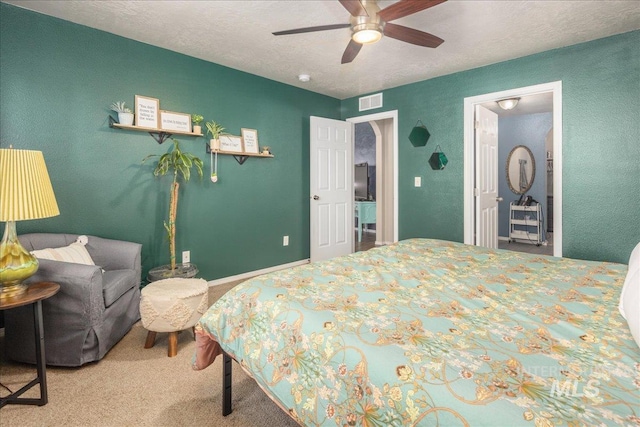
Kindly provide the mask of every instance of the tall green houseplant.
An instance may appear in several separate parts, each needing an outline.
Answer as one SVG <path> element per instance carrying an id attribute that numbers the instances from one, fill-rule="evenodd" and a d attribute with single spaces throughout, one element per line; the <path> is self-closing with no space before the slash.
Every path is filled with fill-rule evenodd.
<path id="1" fill-rule="evenodd" d="M 180 178 L 186 182 L 190 180 L 192 167 L 195 167 L 198 174 L 202 179 L 203 175 L 203 161 L 194 155 L 182 151 L 177 140 L 172 137 L 173 145 L 173 149 L 162 155 L 150 155 L 144 158 L 143 162 L 151 158 L 158 157 L 158 161 L 153 173 L 156 177 L 165 175 L 170 172 L 173 176 L 170 194 L 169 221 L 163 223 L 168 236 L 170 252 L 170 261 L 171 271 L 176 270 L 176 252 L 175 247 L 176 223 Z"/>

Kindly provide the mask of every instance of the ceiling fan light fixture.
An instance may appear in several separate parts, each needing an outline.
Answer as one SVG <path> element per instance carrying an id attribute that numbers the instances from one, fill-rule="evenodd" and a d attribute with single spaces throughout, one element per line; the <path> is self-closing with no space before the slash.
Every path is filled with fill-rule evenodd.
<path id="1" fill-rule="evenodd" d="M 354 25 L 353 28 L 352 40 L 357 43 L 362 44 L 370 44 L 374 43 L 378 41 L 382 38 L 382 31 L 380 27 L 377 23 L 361 23 L 363 24 Z"/>
<path id="2" fill-rule="evenodd" d="M 504 110 L 511 110 L 516 107 L 520 99 L 521 98 L 509 98 L 507 99 L 497 100 L 498 105 Z"/>

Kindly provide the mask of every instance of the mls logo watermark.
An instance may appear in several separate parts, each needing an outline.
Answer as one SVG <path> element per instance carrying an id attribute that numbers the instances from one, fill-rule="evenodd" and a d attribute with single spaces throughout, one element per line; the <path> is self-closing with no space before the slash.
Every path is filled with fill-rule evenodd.
<path id="1" fill-rule="evenodd" d="M 572 381 L 570 379 L 562 381 L 554 379 L 551 386 L 550 397 L 586 397 L 591 399 L 597 397 L 600 391 L 598 387 L 600 383 L 598 380 L 592 379 L 588 380 L 586 384 L 576 379 Z"/>

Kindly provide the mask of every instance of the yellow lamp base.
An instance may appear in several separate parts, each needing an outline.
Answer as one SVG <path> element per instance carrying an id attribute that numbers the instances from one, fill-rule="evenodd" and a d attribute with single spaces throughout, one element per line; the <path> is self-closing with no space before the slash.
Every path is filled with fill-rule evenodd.
<path id="1" fill-rule="evenodd" d="M 26 293 L 28 286 L 24 284 L 20 283 L 21 284 L 5 285 L 0 285 L 0 300 L 6 300 L 18 297 Z"/>
<path id="2" fill-rule="evenodd" d="M 8 221 L 6 224 L 3 238 L 0 244 L 0 299 L 5 299 L 17 297 L 25 293 L 27 289 L 27 285 L 22 282 L 33 275 L 38 270 L 38 260 L 25 249 L 21 245 L 17 237 L 15 225 L 15 221 Z"/>

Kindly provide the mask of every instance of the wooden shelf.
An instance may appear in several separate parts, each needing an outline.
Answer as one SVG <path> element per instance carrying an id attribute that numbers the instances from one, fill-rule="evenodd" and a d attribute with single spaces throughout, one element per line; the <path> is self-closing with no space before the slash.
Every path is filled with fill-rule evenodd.
<path id="1" fill-rule="evenodd" d="M 208 153 L 228 155 L 240 156 L 253 157 L 257 157 L 272 158 L 275 156 L 272 154 L 265 154 L 257 153 L 259 154 L 251 153 L 244 153 L 232 152 L 220 150 L 207 150 Z"/>
<path id="2" fill-rule="evenodd" d="M 111 128 L 115 128 L 127 130 L 140 131 L 149 133 L 159 144 L 162 144 L 165 140 L 173 135 L 181 135 L 188 136 L 201 137 L 204 135 L 202 133 L 198 133 L 179 131 L 173 131 L 154 128 L 143 127 L 139 126 L 127 125 L 120 124 L 109 114 L 109 125 Z"/>
<path id="3" fill-rule="evenodd" d="M 238 163 L 242 165 L 249 157 L 268 158 L 274 158 L 273 154 L 249 153 L 242 153 L 234 152 L 219 150 L 210 150 L 209 145 L 210 144 L 206 144 L 206 152 L 209 153 L 225 155 L 231 155 L 235 158 Z"/>

